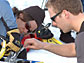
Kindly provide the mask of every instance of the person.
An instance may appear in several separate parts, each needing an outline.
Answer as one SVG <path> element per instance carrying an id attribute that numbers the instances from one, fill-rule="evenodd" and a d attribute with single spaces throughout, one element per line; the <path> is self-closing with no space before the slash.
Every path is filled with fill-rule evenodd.
<path id="1" fill-rule="evenodd" d="M 13 7 L 12 9 L 15 19 L 16 17 L 16 15 L 18 12 L 19 11 L 17 7 Z"/>
<path id="2" fill-rule="evenodd" d="M 60 35 L 59 39 L 65 43 L 73 43 L 74 41 L 74 39 L 71 34 L 72 31 L 70 31 L 66 33 L 64 33 L 61 29 L 60 31 Z M 55 22 L 53 22 L 53 27 L 55 24 Z M 67 38 L 67 39 L 66 40 L 66 38 Z"/>
<path id="3" fill-rule="evenodd" d="M 40 39 L 36 37 L 35 32 L 36 32 L 36 30 L 43 22 L 45 17 L 45 11 L 38 6 L 31 6 L 25 9 L 21 10 L 20 11 L 18 10 L 18 12 L 16 12 L 15 16 L 16 15 L 16 22 L 18 26 L 18 29 L 19 29 L 20 33 L 24 34 L 24 36 L 21 42 L 22 44 L 24 44 L 25 39 L 28 39 L 28 38 L 37 38 L 37 39 Z M 27 49 L 27 53 L 29 51 L 29 49 Z M 16 9 L 15 7 L 13 9 L 15 8 Z M 33 11 L 33 10 L 35 10 Z M 17 10 L 16 10 L 17 11 Z"/>
<path id="4" fill-rule="evenodd" d="M 0 0 L 0 37 L 2 36 L 6 37 L 8 31 L 9 33 L 11 30 L 16 30 L 17 28 L 16 20 L 15 20 L 12 9 L 10 6 L 9 2 L 6 0 Z M 4 23 L 6 24 L 9 29 L 10 30 L 7 30 L 6 25 L 5 27 Z M 7 50 L 5 51 L 5 57 L 6 56 L 9 54 L 6 54 L 7 53 L 9 52 L 6 52 Z M 0 46 L 1 46 L 2 40 L 0 38 Z M 21 58 L 22 58 L 20 55 L 18 56 Z M 10 47 L 8 46 L 7 46 L 8 48 Z M 7 42 L 6 45 L 8 44 Z M 1 57 L 0 59 L 2 60 Z M 3 18 L 3 19 L 2 20 L 2 18 Z M 5 22 L 3 22 L 3 21 L 4 21 Z M 17 31 L 16 32 L 17 34 Z M 11 33 L 12 33 L 12 32 L 11 31 Z M 1 50 L 1 47 L 0 48 Z"/>
<path id="5" fill-rule="evenodd" d="M 71 31 L 69 30 L 73 30 L 77 32 L 78 32 L 78 34 L 75 40 L 75 43 L 66 44 L 60 45 L 45 43 L 39 41 L 33 38 L 31 39 L 27 39 L 25 42 L 24 46 L 25 48 L 40 49 L 44 49 L 52 52 L 63 56 L 67 56 L 72 57 L 77 56 L 77 61 L 78 63 L 82 63 L 84 62 L 83 57 L 84 59 L 84 54 L 83 54 L 84 52 L 83 47 L 84 49 L 83 40 L 84 42 L 83 36 L 84 38 L 84 31 L 83 33 L 84 29 L 83 27 L 84 25 L 84 17 L 82 4 L 80 0 L 64 0 L 66 1 L 58 0 L 48 0 L 47 5 L 46 3 L 46 7 L 48 7 L 48 10 L 50 14 L 50 16 L 52 20 L 53 21 L 57 24 L 55 26 L 60 28 L 64 33 Z M 31 44 L 33 45 L 30 45 Z"/>
<path id="6" fill-rule="evenodd" d="M 26 8 L 22 10 L 18 10 L 18 9 L 19 8 L 15 7 L 12 8 L 14 16 L 16 19 L 17 26 L 22 36 L 21 39 L 21 43 L 23 46 L 25 39 L 31 38 L 31 36 L 29 33 L 33 32 L 32 36 L 33 35 L 36 29 L 42 24 L 45 17 L 45 13 L 43 9 L 42 9 L 38 6 L 32 6 L 27 8 Z M 27 52 L 25 51 L 21 52 L 19 56 L 18 56 L 20 59 L 21 55 L 22 57 L 26 59 L 27 57 L 24 55 L 24 57 L 22 55 L 25 53 L 26 55 L 29 50 L 28 48 L 27 50 L 26 48 Z M 39 15 L 38 13 L 39 11 Z M 34 10 L 36 11 L 33 11 Z M 40 16 L 40 17 L 39 18 L 39 16 Z M 26 57 L 26 58 L 25 58 L 25 57 Z"/>
<path id="7" fill-rule="evenodd" d="M 22 32 L 26 33 L 33 32 L 34 31 L 42 24 L 45 17 L 45 13 L 43 9 L 42 9 L 38 6 L 32 6 L 30 7 L 20 11 L 16 14 L 16 20 L 18 27 L 18 28 L 20 31 L 20 33 L 24 33 Z M 34 10 L 34 11 L 33 12 L 33 10 Z"/>
<path id="8" fill-rule="evenodd" d="M 60 35 L 60 40 L 66 43 L 69 43 L 74 42 L 75 39 L 71 36 L 71 33 L 72 31 L 65 33 L 61 30 L 60 29 L 61 34 Z M 82 1 L 83 9 L 83 13 L 84 11 L 84 0 L 80 0 Z M 66 38 L 67 38 L 67 39 L 66 40 Z"/>
<path id="9" fill-rule="evenodd" d="M 4 26 L 2 21 L 1 18 L 2 16 L 10 29 L 15 28 L 17 28 L 16 20 L 15 19 L 11 8 L 9 3 L 7 2 L 9 1 L 4 0 L 0 0 L 0 35 L 6 36 L 6 31 L 5 26 Z M 0 43 L 1 43 L 1 42 L 0 41 Z"/>

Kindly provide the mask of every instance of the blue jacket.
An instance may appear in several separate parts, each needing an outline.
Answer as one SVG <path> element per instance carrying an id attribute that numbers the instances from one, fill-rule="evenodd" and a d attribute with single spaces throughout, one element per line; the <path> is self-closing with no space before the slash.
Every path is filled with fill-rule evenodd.
<path id="1" fill-rule="evenodd" d="M 12 9 L 10 6 L 11 5 L 7 2 L 9 1 L 4 0 L 0 0 L 0 35 L 6 36 L 6 31 L 5 27 L 2 22 L 1 19 L 2 16 L 10 29 L 15 28 L 17 28 L 16 19 L 14 17 Z"/>

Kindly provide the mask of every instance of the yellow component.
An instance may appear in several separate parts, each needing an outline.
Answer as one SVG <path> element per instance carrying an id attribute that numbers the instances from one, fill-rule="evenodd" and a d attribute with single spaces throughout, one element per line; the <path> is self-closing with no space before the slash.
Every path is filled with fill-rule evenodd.
<path id="1" fill-rule="evenodd" d="M 11 53 L 7 53 L 5 52 L 4 56 L 9 56 L 10 54 Z M 9 48 L 7 49 L 5 50 L 7 51 L 12 50 Z"/>
<path id="2" fill-rule="evenodd" d="M 3 44 L 1 45 L 3 45 L 1 50 L 0 53 L 0 59 L 4 56 L 6 48 L 5 44 L 6 46 L 6 41 L 5 40 L 1 38 L 3 40 Z"/>
<path id="3" fill-rule="evenodd" d="M 40 33 L 40 31 L 37 32 Z"/>
<path id="4" fill-rule="evenodd" d="M 45 63 L 43 62 L 35 62 L 38 63 Z"/>
<path id="5" fill-rule="evenodd" d="M 8 31 L 7 34 L 9 35 L 10 39 L 9 43 L 5 45 L 8 46 L 13 50 L 16 52 L 20 50 L 20 48 L 16 46 L 12 43 L 14 39 L 14 38 L 11 33 L 13 33 L 11 32 L 15 33 L 13 32 L 20 33 L 18 29 L 13 29 L 15 30 Z M 20 42 L 19 41 L 19 43 L 20 43 Z"/>
<path id="6" fill-rule="evenodd" d="M 58 40 L 57 40 L 53 37 L 49 39 L 42 39 L 43 42 L 46 42 L 56 44 L 64 44 Z"/>

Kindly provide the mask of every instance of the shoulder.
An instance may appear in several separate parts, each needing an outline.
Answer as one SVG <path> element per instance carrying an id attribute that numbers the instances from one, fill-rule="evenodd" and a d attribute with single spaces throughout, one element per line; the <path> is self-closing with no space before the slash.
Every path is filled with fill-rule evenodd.
<path id="1" fill-rule="evenodd" d="M 4 4 L 2 3 L 6 4 L 5 3 L 9 4 L 7 0 L 0 0 L 0 4 Z"/>
<path id="2" fill-rule="evenodd" d="M 84 32 L 82 32 L 78 34 L 75 41 L 76 43 L 80 43 L 83 42 L 84 44 Z"/>
<path id="3" fill-rule="evenodd" d="M 9 2 L 6 0 L 0 0 L 0 10 L 1 10 L 5 8 L 5 9 L 10 6 Z"/>

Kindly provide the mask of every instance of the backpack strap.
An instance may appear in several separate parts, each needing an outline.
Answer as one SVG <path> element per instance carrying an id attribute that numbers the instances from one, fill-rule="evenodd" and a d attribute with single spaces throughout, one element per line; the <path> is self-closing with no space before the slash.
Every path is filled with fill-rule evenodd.
<path id="1" fill-rule="evenodd" d="M 9 31 L 10 30 L 5 21 L 3 17 L 1 17 L 1 19 L 6 29 L 6 31 Z"/>

